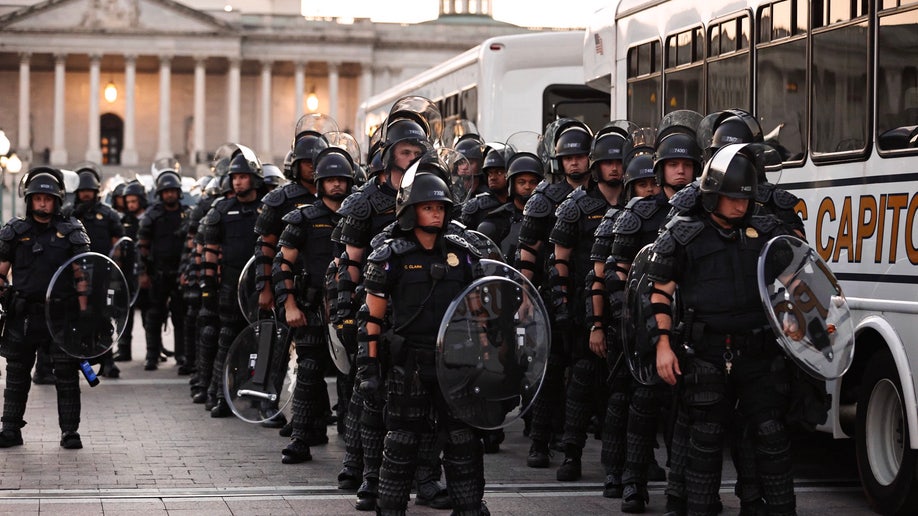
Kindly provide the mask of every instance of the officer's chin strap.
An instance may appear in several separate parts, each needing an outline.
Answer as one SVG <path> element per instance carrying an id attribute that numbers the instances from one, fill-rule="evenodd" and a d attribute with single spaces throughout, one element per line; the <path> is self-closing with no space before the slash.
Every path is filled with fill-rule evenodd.
<path id="1" fill-rule="evenodd" d="M 442 227 L 438 226 L 418 226 L 418 230 L 419 229 L 425 233 L 430 234 L 436 234 L 440 233 L 443 229 Z"/>

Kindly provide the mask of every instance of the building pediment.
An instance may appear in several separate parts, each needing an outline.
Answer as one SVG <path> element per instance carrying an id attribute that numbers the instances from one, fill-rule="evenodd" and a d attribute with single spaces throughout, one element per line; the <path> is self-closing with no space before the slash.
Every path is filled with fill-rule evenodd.
<path id="1" fill-rule="evenodd" d="M 14 11 L 0 17 L 0 26 L 4 31 L 15 32 L 94 33 L 195 34 L 222 33 L 233 29 L 230 25 L 207 14 L 170 0 L 48 0 L 29 7 Z"/>

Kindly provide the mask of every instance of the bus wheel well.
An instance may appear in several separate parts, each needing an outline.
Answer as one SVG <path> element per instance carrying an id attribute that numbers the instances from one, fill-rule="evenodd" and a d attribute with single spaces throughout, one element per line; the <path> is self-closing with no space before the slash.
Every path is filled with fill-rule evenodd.
<path id="1" fill-rule="evenodd" d="M 859 396 L 865 370 L 872 357 L 878 353 L 890 353 L 887 344 L 880 334 L 873 329 L 867 328 L 856 336 L 855 352 L 852 364 L 841 380 L 839 407 L 855 406 Z M 855 428 L 854 411 L 840 410 L 840 423 L 844 432 L 850 436 L 854 436 Z M 849 414 L 853 417 L 841 417 L 841 414 Z"/>

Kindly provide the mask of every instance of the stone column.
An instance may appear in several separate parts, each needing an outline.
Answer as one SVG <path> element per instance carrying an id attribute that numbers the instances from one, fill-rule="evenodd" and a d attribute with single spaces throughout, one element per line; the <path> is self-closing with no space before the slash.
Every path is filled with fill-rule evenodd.
<path id="1" fill-rule="evenodd" d="M 19 157 L 24 161 L 31 161 L 30 94 L 30 65 L 31 53 L 20 53 L 19 84 L 19 104 L 18 127 L 18 139 L 17 146 L 14 147 Z"/>
<path id="2" fill-rule="evenodd" d="M 271 147 L 271 140 L 272 81 L 271 69 L 273 63 L 267 59 L 261 62 L 261 117 L 260 132 L 259 151 L 262 161 L 273 162 L 273 155 Z"/>
<path id="3" fill-rule="evenodd" d="M 88 137 L 87 148 L 85 152 L 85 160 L 101 164 L 102 158 L 100 147 L 100 71 L 101 55 L 93 54 L 89 56 L 90 69 L 89 67 L 89 93 L 88 116 Z"/>
<path id="4" fill-rule="evenodd" d="M 206 103 L 205 99 L 206 89 L 206 57 L 198 55 L 195 59 L 194 88 L 194 124 L 193 149 L 191 159 L 191 164 L 194 165 L 205 161 L 206 154 L 205 143 L 205 119 L 206 115 L 205 110 Z"/>
<path id="5" fill-rule="evenodd" d="M 124 145 L 121 155 L 121 165 L 137 166 L 139 162 L 139 158 L 136 146 L 136 121 L 135 110 L 136 96 L 135 92 L 136 86 L 136 55 L 125 55 L 125 78 L 124 97 L 125 101 L 124 114 Z"/>
<path id="6" fill-rule="evenodd" d="M 66 54 L 57 54 L 54 56 L 55 62 L 54 91 L 54 111 L 53 120 L 54 120 L 52 149 L 50 160 L 52 165 L 65 165 L 68 161 L 68 155 L 65 142 L 65 85 L 66 63 Z"/>
<path id="7" fill-rule="evenodd" d="M 227 141 L 232 142 L 239 143 L 240 119 L 240 99 L 241 77 L 241 60 L 238 58 L 230 58 L 229 62 L 227 94 Z"/>
<path id="8" fill-rule="evenodd" d="M 160 80 L 159 127 L 159 141 L 155 159 L 166 158 L 171 158 L 174 156 L 171 148 L 171 122 L 170 118 L 171 98 L 171 56 L 160 56 L 160 67 L 159 76 Z"/>
<path id="9" fill-rule="evenodd" d="M 373 70 L 370 64 L 366 63 L 361 65 L 361 73 L 358 84 L 358 104 L 365 102 L 373 93 Z M 354 130 L 355 134 L 361 134 L 366 128 L 360 126 L 360 120 L 354 120 Z"/>
<path id="10" fill-rule="evenodd" d="M 295 121 L 298 121 L 301 116 L 305 114 L 304 105 L 305 79 L 305 63 L 297 62 L 294 68 L 294 87 L 295 109 Z"/>
<path id="11" fill-rule="evenodd" d="M 339 73 L 339 64 L 334 62 L 330 62 L 327 64 L 328 68 L 329 94 L 329 106 L 328 113 L 331 118 L 338 121 L 338 107 Z"/>

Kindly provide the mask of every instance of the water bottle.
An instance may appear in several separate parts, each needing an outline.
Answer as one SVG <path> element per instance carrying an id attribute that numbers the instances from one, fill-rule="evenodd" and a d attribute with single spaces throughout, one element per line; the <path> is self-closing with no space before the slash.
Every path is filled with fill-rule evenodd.
<path id="1" fill-rule="evenodd" d="M 82 360 L 80 363 L 80 368 L 90 387 L 94 387 L 100 383 L 100 382 L 91 366 L 87 360 Z"/>

